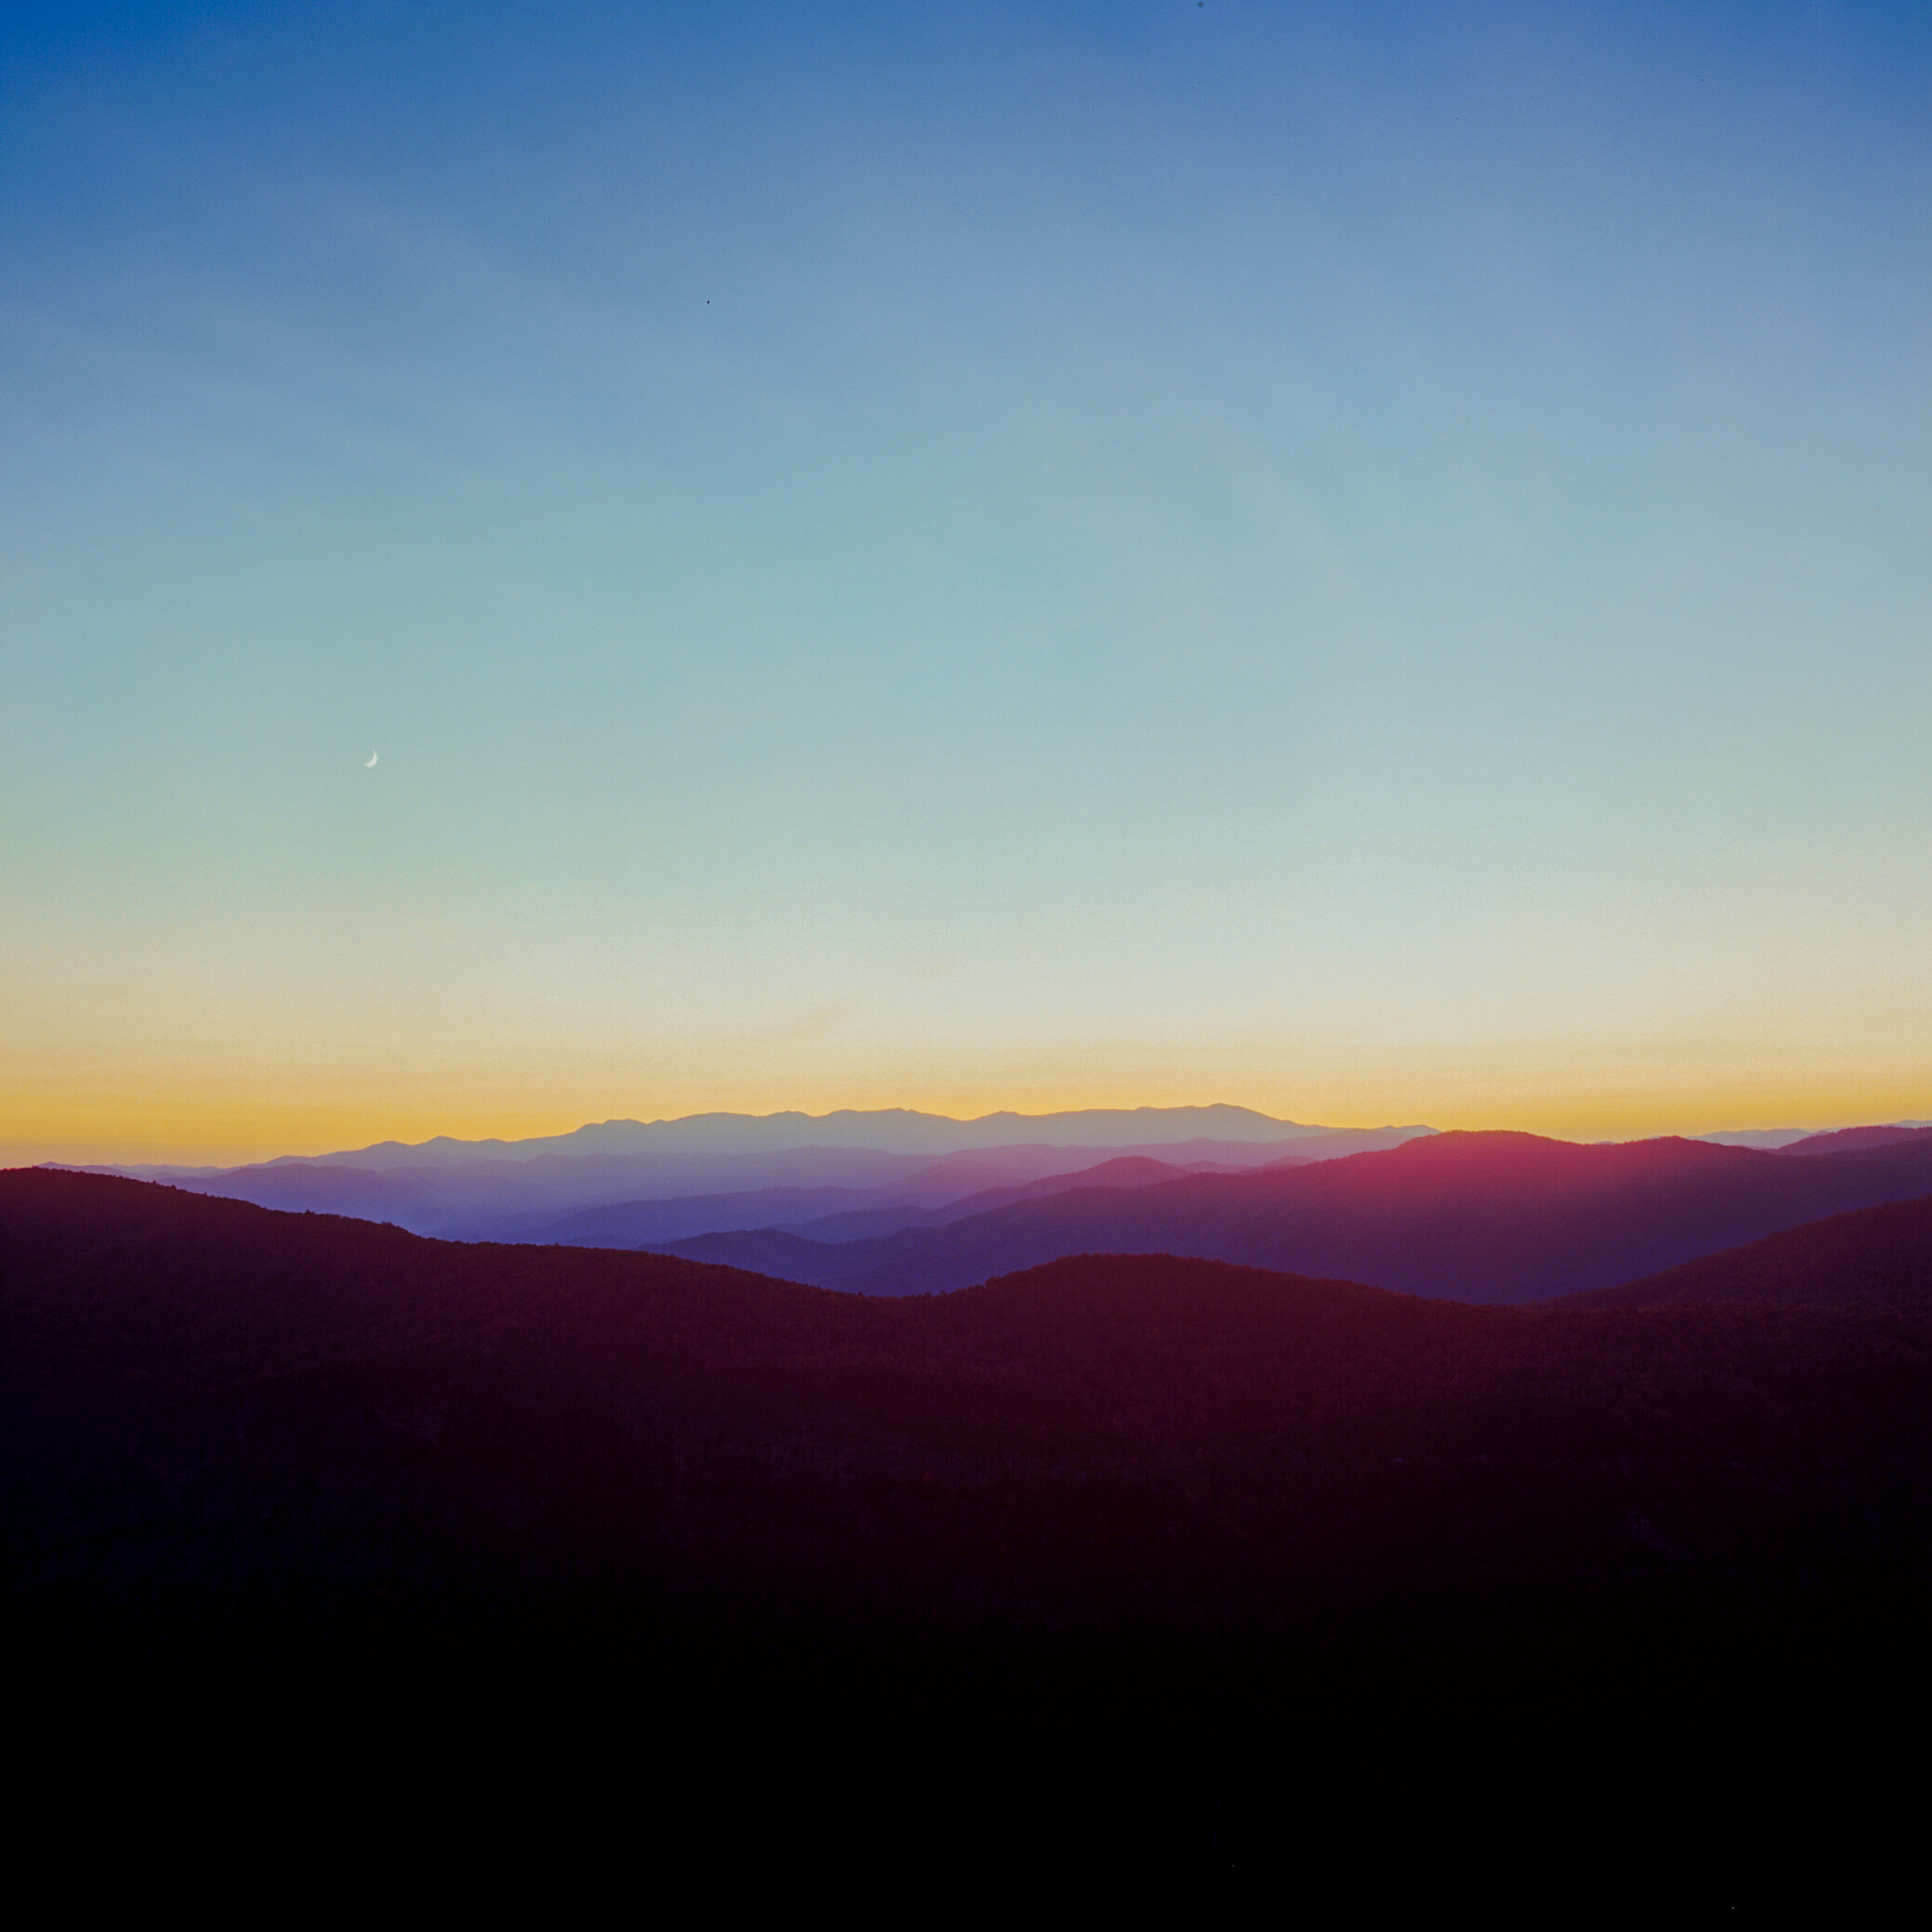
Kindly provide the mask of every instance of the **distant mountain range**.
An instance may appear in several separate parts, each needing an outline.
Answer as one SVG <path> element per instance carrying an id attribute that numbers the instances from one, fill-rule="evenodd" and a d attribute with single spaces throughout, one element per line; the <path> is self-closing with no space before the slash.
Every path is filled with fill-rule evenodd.
<path id="1" fill-rule="evenodd" d="M 770 1227 L 655 1244 L 664 1251 L 822 1286 L 878 1294 L 941 1292 L 1077 1253 L 1170 1253 L 1369 1283 L 1387 1290 L 1480 1303 L 1526 1303 L 1615 1284 L 1834 1212 L 1932 1193 L 1932 1131 L 1885 1129 L 1816 1137 L 1776 1153 L 1673 1138 L 1587 1146 L 1517 1133 L 1444 1133 L 1318 1164 L 1158 1177 L 1137 1171 L 1134 1184 L 1086 1185 L 1077 1174 L 1043 1195 L 968 1212 L 940 1227 L 909 1227 L 863 1239 L 829 1239 L 805 1229 Z"/>
<path id="2" fill-rule="evenodd" d="M 1797 1130 L 1638 1144 L 1648 1155 L 1569 1145 L 1524 1136 L 1442 1136 L 1460 1148 L 1478 1140 L 1490 1156 L 1415 1155 L 1317 1177 L 1315 1171 L 1437 1139 L 1426 1126 L 1343 1131 L 1277 1119 L 1235 1106 L 992 1115 L 964 1121 L 899 1110 L 608 1122 L 538 1140 L 398 1144 L 222 1171 L 148 1170 L 178 1187 L 282 1210 L 347 1214 L 445 1238 L 655 1249 L 818 1285 L 885 1294 L 948 1290 L 1078 1251 L 1171 1251 L 1272 1267 L 1332 1272 L 1409 1291 L 1500 1300 L 1532 1299 L 1614 1282 L 1836 1210 L 1913 1194 L 1932 1169 L 1932 1127 L 1912 1121 L 1806 1135 Z M 1556 1161 L 1567 1175 L 1647 1175 L 1627 1203 L 1613 1184 L 1595 1204 L 1545 1200 Z M 1668 1211 L 1653 1210 L 1643 1188 L 1675 1190 Z M 1844 1166 L 1887 1169 L 1890 1178 L 1839 1173 Z"/>
<path id="3" fill-rule="evenodd" d="M 791 1110 L 764 1116 L 714 1113 L 644 1122 L 628 1118 L 589 1124 L 567 1133 L 508 1142 L 495 1139 L 469 1142 L 440 1135 L 419 1145 L 387 1141 L 360 1149 L 313 1157 L 285 1157 L 265 1165 L 335 1165 L 379 1171 L 542 1158 L 650 1155 L 748 1156 L 811 1148 L 861 1150 L 934 1158 L 975 1149 L 1042 1146 L 1129 1147 L 1198 1140 L 1218 1143 L 1270 1143 L 1335 1134 L 1337 1130 L 1274 1118 L 1242 1106 L 1217 1105 L 1092 1109 L 1030 1115 L 1003 1111 L 964 1120 L 906 1109 L 838 1110 L 819 1117 Z M 225 1171 L 153 1168 L 141 1171 L 151 1179 Z M 1414 1134 L 1433 1130 L 1414 1127 L 1376 1131 Z"/>
<path id="4" fill-rule="evenodd" d="M 515 1142 L 439 1139 L 411 1146 L 394 1143 L 313 1158 L 290 1157 L 235 1169 L 120 1168 L 104 1170 L 283 1210 L 344 1213 L 447 1238 L 590 1242 L 619 1246 L 844 1213 L 872 1214 L 871 1232 L 920 1223 L 931 1211 L 992 1188 L 1015 1187 L 1125 1156 L 1163 1159 L 1179 1170 L 1332 1158 L 1433 1131 L 1424 1126 L 1341 1131 L 1275 1119 L 1239 1107 L 1210 1106 L 1086 1111 L 1038 1116 L 1000 1113 L 967 1122 L 902 1110 L 761 1116 L 709 1115 L 663 1122 L 610 1121 L 562 1135 Z M 584 1222 L 585 1211 L 623 1206 L 634 1211 Z"/>

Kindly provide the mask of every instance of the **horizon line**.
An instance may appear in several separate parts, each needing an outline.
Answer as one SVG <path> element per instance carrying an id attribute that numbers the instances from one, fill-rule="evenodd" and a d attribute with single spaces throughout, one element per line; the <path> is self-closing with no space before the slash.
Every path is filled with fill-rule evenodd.
<path id="1" fill-rule="evenodd" d="M 257 1168 L 434 1149 L 520 1148 L 575 1141 L 608 1130 L 654 1130 L 730 1123 L 754 1127 L 784 1122 L 894 1121 L 966 1130 L 996 1123 L 1097 1121 L 1151 1116 L 1240 1116 L 1258 1126 L 1281 1129 L 1285 1140 L 1354 1134 L 1401 1133 L 1414 1137 L 1461 1131 L 1512 1131 L 1581 1145 L 1621 1145 L 1664 1137 L 1703 1141 L 1792 1140 L 1859 1127 L 1932 1127 L 1932 1118 L 1864 1119 L 1827 1125 L 1729 1126 L 1691 1131 L 1678 1126 L 1637 1132 L 1587 1135 L 1494 1123 L 1459 1129 L 1418 1121 L 1357 1126 L 1302 1121 L 1229 1102 L 1053 1109 L 1037 1114 L 1008 1107 L 973 1115 L 952 1115 L 911 1107 L 837 1107 L 816 1114 L 801 1108 L 781 1108 L 764 1114 L 721 1108 L 655 1117 L 613 1116 L 552 1133 L 465 1136 L 440 1132 L 414 1141 L 393 1136 L 345 1146 L 201 1161 L 99 1149 L 36 1151 L 31 1144 L 0 1149 L 0 1166 L 43 1167 L 204 1175 Z M 769 1154 L 790 1150 L 770 1143 L 755 1148 L 707 1150 L 714 1156 L 733 1151 Z M 937 1158 L 979 1149 L 974 1145 L 946 1149 L 907 1149 Z M 1174 1136 L 1178 1140 L 1211 1140 L 1222 1137 L 1198 1131 Z M 1273 1137 L 1251 1132 L 1234 1138 L 1251 1143 Z M 1008 1145 L 1059 1145 L 1050 1140 Z M 855 1151 L 870 1144 L 842 1143 Z"/>

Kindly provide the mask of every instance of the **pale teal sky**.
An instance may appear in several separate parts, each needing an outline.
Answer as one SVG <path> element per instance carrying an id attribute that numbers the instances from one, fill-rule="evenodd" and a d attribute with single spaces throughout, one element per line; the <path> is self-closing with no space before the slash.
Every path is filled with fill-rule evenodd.
<path id="1" fill-rule="evenodd" d="M 1297 1118 L 1617 1131 L 1932 1112 L 1932 600 L 1930 27 L 1911 8 L 1189 7 L 683 8 L 24 7 L 0 27 L 0 1143 L 22 1156 L 275 1153 L 437 1131 L 517 1132 L 717 1106 L 1037 1106 L 1227 1099 Z"/>

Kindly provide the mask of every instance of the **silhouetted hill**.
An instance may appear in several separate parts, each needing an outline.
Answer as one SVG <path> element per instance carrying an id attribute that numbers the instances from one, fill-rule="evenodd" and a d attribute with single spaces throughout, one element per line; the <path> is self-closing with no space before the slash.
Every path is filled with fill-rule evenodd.
<path id="1" fill-rule="evenodd" d="M 1932 1133 L 1923 1133 L 1909 1140 L 1886 1144 L 1857 1151 L 1842 1158 L 1855 1161 L 1905 1168 L 1924 1169 L 1932 1165 Z"/>
<path id="2" fill-rule="evenodd" d="M 747 1283 L 733 1272 L 600 1251 L 443 1243 L 358 1219 L 277 1211 L 143 1183 L 46 1170 L 0 1172 L 0 1232 L 6 1329 L 0 1342 L 0 1386 L 9 1403 L 65 1413 L 122 1405 L 161 1405 L 209 1391 L 298 1376 L 324 1366 L 475 1343 L 557 1313 L 562 1293 L 575 1320 L 600 1304 L 597 1297 L 650 1287 L 663 1292 L 704 1290 L 708 1317 L 729 1326 L 727 1310 Z M 763 1279 L 756 1282 L 757 1320 L 781 1326 L 783 1309 L 827 1304 L 823 1292 Z"/>
<path id="3" fill-rule="evenodd" d="M 1575 1306 L 1639 1308 L 1732 1303 L 1756 1305 L 1893 1306 L 1919 1313 L 1932 1312 L 1932 1199 L 1916 1199 L 1835 1216 L 1674 1268 L 1643 1280 L 1576 1297 Z"/>
<path id="4" fill-rule="evenodd" d="M 1833 1134 L 1813 1134 L 1777 1150 L 1787 1156 L 1831 1156 L 1857 1161 L 1925 1161 L 1932 1158 L 1932 1126 L 1846 1126 Z"/>
<path id="5" fill-rule="evenodd" d="M 774 1243 L 761 1234 L 717 1235 L 659 1247 L 690 1259 L 776 1270 L 801 1281 L 876 1294 L 941 1291 L 1082 1251 L 1176 1253 L 1304 1274 L 1349 1278 L 1406 1292 L 1486 1303 L 1524 1303 L 1612 1285 L 1835 1212 L 1932 1192 L 1932 1169 L 1865 1159 L 1809 1158 L 1675 1139 L 1587 1146 L 1525 1134 L 1449 1132 L 1319 1165 L 1196 1176 L 1122 1194 L 1078 1188 L 884 1238 L 839 1244 Z"/>
<path id="6" fill-rule="evenodd" d="M 1869 1154 L 1879 1147 L 1897 1147 L 1903 1142 L 1932 1139 L 1932 1130 L 1925 1126 L 1903 1126 L 1897 1124 L 1890 1126 L 1840 1126 L 1828 1134 L 1806 1134 L 1803 1140 L 1793 1140 L 1777 1150 L 1781 1154 Z"/>
<path id="7" fill-rule="evenodd" d="M 1876 1145 L 1932 1127 L 1932 1121 L 1903 1120 L 1822 1131 L 1796 1129 L 1732 1131 L 1696 1136 L 1709 1143 L 1800 1154 L 1842 1153 Z"/>
<path id="8" fill-rule="evenodd" d="M 422 1700 L 433 1691 L 500 1731 L 511 1709 L 581 1712 L 715 1788 L 787 1740 L 814 1763 L 840 1739 L 929 1807 L 988 1793 L 1145 1871 L 1230 1845 L 1267 1859 L 1400 1807 L 1472 1831 L 1495 1807 L 1546 1833 L 1642 1789 L 1647 1806 L 1725 1832 L 1791 1827 L 1792 1795 L 1847 1791 L 1846 1763 L 1882 1761 L 1867 1722 L 1918 1721 L 1916 1658 L 1927 1597 L 1932 1325 L 1920 1304 L 1483 1307 L 1173 1256 L 1080 1255 L 941 1298 L 863 1299 L 646 1254 L 430 1241 L 396 1230 L 97 1177 L 35 1171 L 0 1174 L 0 1525 L 11 1641 L 73 1714 L 85 1692 L 126 1701 L 164 1681 L 205 1724 L 211 1699 Z M 1595 1199 L 1603 1173 L 1532 1149 L 1517 1151 Z"/>
<path id="9" fill-rule="evenodd" d="M 1507 1454 L 1533 1437 L 1613 1456 L 1724 1431 L 1757 1403 L 1775 1436 L 1793 1389 L 1854 1329 L 1808 1328 L 1810 1356 L 1793 1360 L 1791 1315 L 1679 1306 L 1653 1320 L 1573 1303 L 1540 1312 L 1480 1307 L 1175 1257 L 1079 1256 L 941 1299 L 866 1300 L 668 1258 L 591 1251 L 441 1243 L 355 1221 L 277 1213 L 142 1184 L 30 1170 L 0 1176 L 0 1249 L 5 1257 L 3 1380 L 10 1413 L 124 1420 L 289 1390 L 320 1373 L 366 1401 L 394 1375 L 449 1410 L 448 1454 L 499 1405 L 549 1437 L 629 1460 L 676 1413 L 698 1432 L 681 1452 L 687 1494 L 696 1467 L 734 1432 L 764 1458 L 792 1431 L 787 1460 L 835 1466 L 859 1441 L 886 1445 L 925 1481 L 928 1455 L 1009 1458 L 1024 1436 L 1068 1467 L 1169 1469 L 1147 1494 L 1174 1508 L 1180 1471 L 1217 1458 L 1216 1489 L 1255 1506 L 1313 1457 L 1329 1472 L 1383 1470 L 1386 1460 Z M 1785 1252 L 1859 1254 L 1886 1268 L 1920 1252 L 1930 1204 L 1829 1222 L 1785 1237 L 1770 1299 L 1787 1302 Z M 1201 1542 L 1189 1567 L 1220 1537 L 1218 1509 L 1169 1532 Z M 1683 1402 L 1715 1371 L 1727 1395 L 1702 1411 Z M 1764 1264 L 1762 1245 L 1721 1260 L 1734 1277 Z M 1363 1522 L 1346 1510 L 1327 1515 L 1336 1535 L 1360 1535 Z M 1867 1431 L 1873 1418 L 1850 1410 L 1829 1426 Z M 989 1436 L 973 1415 L 1005 1417 Z M 1679 1301 L 1720 1299 L 1693 1284 Z"/>

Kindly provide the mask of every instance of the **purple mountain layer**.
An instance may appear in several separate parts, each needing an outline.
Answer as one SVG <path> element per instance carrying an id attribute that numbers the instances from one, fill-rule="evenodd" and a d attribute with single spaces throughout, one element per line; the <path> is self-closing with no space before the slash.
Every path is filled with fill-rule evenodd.
<path id="1" fill-rule="evenodd" d="M 831 1244 L 773 1229 L 662 1244 L 683 1257 L 745 1266 L 818 1285 L 884 1294 L 944 1291 L 1074 1253 L 1171 1253 L 1372 1284 L 1414 1294 L 1489 1303 L 1525 1303 L 1613 1285 L 1830 1214 L 1932 1193 L 1932 1163 L 1822 1155 L 1806 1158 L 1674 1139 L 1585 1146 L 1515 1133 L 1449 1133 L 1323 1164 L 1187 1177 L 1127 1191 L 1080 1187 L 880 1239 Z"/>

